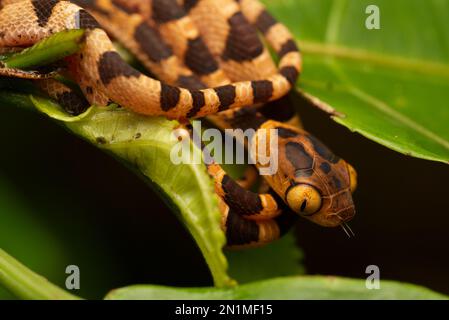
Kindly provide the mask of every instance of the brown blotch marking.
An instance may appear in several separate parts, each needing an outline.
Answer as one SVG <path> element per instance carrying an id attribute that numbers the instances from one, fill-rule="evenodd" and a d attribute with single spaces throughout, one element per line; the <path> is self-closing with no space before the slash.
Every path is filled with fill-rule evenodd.
<path id="1" fill-rule="evenodd" d="M 205 104 L 205 97 L 203 92 L 198 90 L 191 90 L 190 92 L 192 96 L 193 102 L 193 106 L 192 108 L 187 115 L 187 118 L 191 118 L 197 115 L 197 114 Z"/>
<path id="2" fill-rule="evenodd" d="M 309 140 L 312 144 L 316 152 L 324 159 L 334 164 L 338 163 L 341 159 L 335 155 L 332 151 L 319 140 L 310 134 L 308 137 Z"/>
<path id="3" fill-rule="evenodd" d="M 77 23 L 78 23 L 77 27 L 81 29 L 92 29 L 101 28 L 100 24 L 99 24 L 86 10 L 82 9 L 78 11 L 77 16 L 78 20 Z"/>
<path id="4" fill-rule="evenodd" d="M 147 23 L 143 22 L 136 29 L 134 33 L 134 38 L 139 45 L 141 49 L 150 60 L 157 63 L 168 58 L 173 55 L 172 49 L 166 44 L 157 30 L 149 26 Z"/>
<path id="5" fill-rule="evenodd" d="M 121 76 L 129 78 L 133 77 L 137 78 L 141 76 L 141 73 L 134 69 L 130 66 L 124 61 L 122 59 L 118 53 L 113 51 L 109 51 L 104 53 L 101 57 L 99 61 L 98 68 L 99 75 L 101 80 L 104 85 L 107 85 L 114 79 Z"/>
<path id="6" fill-rule="evenodd" d="M 296 170 L 304 169 L 308 169 L 312 168 L 313 164 L 313 156 L 309 155 L 302 144 L 295 142 L 288 142 L 286 145 L 286 156 L 288 160 Z"/>
<path id="7" fill-rule="evenodd" d="M 294 86 L 299 76 L 299 72 L 298 71 L 295 67 L 291 66 L 286 66 L 288 67 L 284 67 L 280 70 L 280 74 L 285 77 L 292 86 Z"/>
<path id="8" fill-rule="evenodd" d="M 191 10 L 198 4 L 199 0 L 184 0 L 184 8 L 188 13 Z"/>
<path id="9" fill-rule="evenodd" d="M 296 111 L 290 98 L 290 96 L 284 96 L 283 98 L 270 102 L 259 108 L 259 112 L 269 119 L 272 119 L 281 122 L 286 122 L 292 119 L 296 115 Z"/>
<path id="10" fill-rule="evenodd" d="M 268 12 L 265 10 L 263 10 L 257 19 L 256 24 L 257 27 L 261 32 L 266 33 L 270 30 L 272 26 L 273 26 L 278 23 L 277 22 L 275 18 Z"/>
<path id="11" fill-rule="evenodd" d="M 181 91 L 179 88 L 162 83 L 161 86 L 161 95 L 160 99 L 161 103 L 161 109 L 164 111 L 168 111 L 176 107 L 179 102 L 181 93 Z"/>
<path id="12" fill-rule="evenodd" d="M 230 209 L 228 213 L 226 224 L 226 232 L 227 244 L 228 246 L 243 245 L 248 244 L 259 241 L 259 227 L 256 222 L 244 219 L 237 214 L 234 210 Z"/>
<path id="13" fill-rule="evenodd" d="M 327 162 L 323 162 L 322 164 L 321 162 L 320 168 L 323 173 L 327 175 L 328 174 L 330 173 L 332 169 L 330 164 Z"/>
<path id="14" fill-rule="evenodd" d="M 76 116 L 86 111 L 90 106 L 89 102 L 82 96 L 77 95 L 75 92 L 71 91 L 67 91 L 62 93 L 57 96 L 57 100 L 60 105 L 63 106 L 64 110 L 71 115 Z"/>
<path id="15" fill-rule="evenodd" d="M 225 194 L 224 198 L 229 207 L 231 208 L 241 215 L 252 215 L 260 213 L 263 209 L 262 202 L 258 194 L 252 192 L 241 187 L 231 178 L 227 175 L 225 175 L 222 180 L 221 184 L 223 190 Z"/>
<path id="16" fill-rule="evenodd" d="M 218 64 L 201 38 L 200 37 L 193 39 L 189 39 L 186 53 L 184 58 L 186 66 L 196 74 L 201 76 L 208 75 L 217 71 L 219 67 Z"/>
<path id="17" fill-rule="evenodd" d="M 284 43 L 278 53 L 278 54 L 280 58 L 284 57 L 286 55 L 291 52 L 299 52 L 299 49 L 297 45 L 293 39 L 291 39 Z"/>
<path id="18" fill-rule="evenodd" d="M 234 112 L 232 117 L 226 120 L 230 124 L 232 128 L 245 130 L 252 129 L 256 130 L 260 128 L 267 120 L 262 114 L 258 113 L 257 109 L 253 108 L 241 108 Z"/>
<path id="19" fill-rule="evenodd" d="M 107 17 L 111 16 L 110 15 L 110 12 L 102 8 L 97 6 L 96 0 L 71 0 L 69 1 L 81 7 L 86 9 L 93 10 Z"/>
<path id="20" fill-rule="evenodd" d="M 341 189 L 342 185 L 341 181 L 337 178 L 334 175 L 332 178 L 333 183 L 336 188 L 337 189 Z"/>
<path id="21" fill-rule="evenodd" d="M 176 82 L 178 86 L 184 88 L 193 90 L 197 90 L 202 89 L 206 87 L 201 81 L 200 79 L 193 75 L 183 75 L 179 76 Z"/>
<path id="22" fill-rule="evenodd" d="M 278 136 L 285 139 L 290 138 L 297 137 L 298 135 L 298 133 L 290 129 L 282 127 L 278 127 L 274 128 L 278 131 Z"/>
<path id="23" fill-rule="evenodd" d="M 152 0 L 152 15 L 155 22 L 162 24 L 170 21 L 177 20 L 185 16 L 186 13 L 184 9 L 178 4 L 177 0 Z"/>
<path id="24" fill-rule="evenodd" d="M 226 41 L 226 46 L 222 56 L 223 60 L 226 61 L 231 60 L 239 62 L 250 61 L 258 57 L 263 53 L 264 47 L 255 28 L 248 21 L 241 12 L 236 12 L 228 21 L 230 28 L 228 37 Z"/>
<path id="25" fill-rule="evenodd" d="M 218 96 L 220 101 L 220 106 L 219 111 L 223 111 L 227 109 L 233 104 L 234 104 L 236 96 L 236 90 L 234 86 L 230 85 L 228 85 L 224 86 L 218 87 L 214 89 Z"/>
<path id="26" fill-rule="evenodd" d="M 120 9 L 121 10 L 129 14 L 134 14 L 139 13 L 139 9 L 138 5 L 130 6 L 122 5 L 124 4 L 116 0 L 112 0 L 113 5 Z"/>
<path id="27" fill-rule="evenodd" d="M 89 86 L 88 86 L 84 89 L 86 89 L 87 94 L 92 95 L 93 93 L 93 88 Z"/>
<path id="28" fill-rule="evenodd" d="M 45 27 L 47 24 L 52 14 L 54 7 L 58 4 L 59 0 L 32 0 L 31 2 L 37 18 L 37 22 L 40 27 Z"/>
<path id="29" fill-rule="evenodd" d="M 265 80 L 261 80 L 259 81 L 252 81 L 251 84 L 253 91 L 254 100 L 254 104 L 267 102 L 272 97 L 274 89 L 273 88 L 273 84 L 271 81 Z"/>

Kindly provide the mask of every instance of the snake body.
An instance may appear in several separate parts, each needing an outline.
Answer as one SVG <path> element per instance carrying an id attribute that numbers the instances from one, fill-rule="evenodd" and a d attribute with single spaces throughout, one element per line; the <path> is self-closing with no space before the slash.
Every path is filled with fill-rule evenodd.
<path id="1" fill-rule="evenodd" d="M 69 29 L 87 28 L 84 50 L 70 60 L 71 69 L 89 102 L 98 105 L 105 105 L 111 100 L 138 113 L 154 116 L 160 115 L 179 120 L 190 118 L 202 117 L 232 108 L 246 107 L 275 100 L 289 92 L 301 70 L 301 57 L 296 47 L 290 47 L 291 36 L 284 46 L 279 44 L 270 34 L 268 23 L 262 20 L 259 24 L 266 35 L 266 39 L 274 48 L 278 48 L 280 58 L 279 71 L 262 80 L 241 81 L 213 88 L 199 89 L 188 89 L 170 85 L 145 75 L 129 66 L 118 54 L 108 36 L 93 17 L 84 9 L 67 1 L 46 0 L 14 1 L 5 0 L 0 15 L 0 47 L 29 46 L 54 33 Z M 169 1 L 170 10 L 165 10 L 167 2 L 159 0 L 141 2 L 147 4 L 147 10 L 152 11 L 152 20 L 160 24 L 170 33 L 171 28 L 181 28 L 180 23 L 185 23 L 185 32 L 189 32 L 188 26 L 192 16 L 197 17 L 197 27 L 191 30 L 201 30 L 204 39 L 210 40 L 211 55 L 217 55 L 224 68 L 232 69 L 234 64 L 243 64 L 267 55 L 266 49 L 260 43 L 256 30 L 243 15 L 237 2 L 233 0 L 216 1 L 212 0 L 196 1 L 185 1 L 183 5 L 176 1 Z M 153 51 L 154 43 L 164 46 L 159 32 L 149 23 L 143 22 L 144 16 L 139 12 L 140 8 L 123 11 L 136 1 L 77 1 L 93 6 L 100 17 L 112 17 L 119 19 L 116 11 L 120 10 L 124 24 L 115 24 L 116 34 L 124 30 L 127 35 L 131 34 L 127 28 L 133 28 L 132 41 L 139 50 L 141 56 L 164 81 L 172 82 L 170 74 L 180 74 L 180 82 L 191 75 L 182 68 L 176 68 L 178 58 L 173 54 L 182 51 L 159 48 Z M 236 47 L 234 43 L 241 29 L 245 29 L 249 42 L 247 48 Z M 213 36 L 222 34 L 213 25 L 229 31 L 225 46 Z M 212 79 L 215 71 L 211 68 L 208 74 Z M 189 62 L 190 56 L 185 56 L 185 60 Z M 193 46 L 198 45 L 192 38 Z"/>
<path id="2" fill-rule="evenodd" d="M 298 121 L 287 98 L 280 99 L 292 88 L 301 72 L 301 55 L 288 29 L 273 18 L 257 0 L 76 0 L 72 1 L 40 0 L 0 0 L 0 48 L 29 46 L 58 31 L 79 28 L 87 29 L 82 51 L 66 59 L 72 76 L 80 86 L 85 96 L 80 97 L 62 84 L 52 79 L 38 79 L 37 84 L 76 115 L 89 104 L 105 105 L 113 101 L 138 113 L 154 116 L 160 115 L 183 121 L 206 116 L 220 128 L 253 129 L 257 132 L 254 143 L 258 144 L 259 129 L 277 129 L 279 144 L 279 170 L 273 175 L 264 177 L 265 188 L 254 193 L 250 188 L 257 178 L 256 174 L 246 182 L 233 180 L 217 163 L 208 165 L 208 171 L 215 181 L 216 192 L 221 199 L 222 222 L 230 246 L 251 246 L 269 243 L 288 231 L 299 215 L 323 226 L 330 227 L 342 225 L 353 217 L 355 212 L 351 194 L 356 187 L 356 172 L 347 162 L 336 156 L 313 136 L 298 127 Z M 123 61 L 110 41 L 109 36 L 115 38 L 137 57 L 155 78 L 142 74 Z M 279 57 L 278 68 L 274 63 L 260 35 Z M 34 78 L 15 70 L 7 70 L 10 76 Z M 264 165 L 257 163 L 259 170 Z"/>

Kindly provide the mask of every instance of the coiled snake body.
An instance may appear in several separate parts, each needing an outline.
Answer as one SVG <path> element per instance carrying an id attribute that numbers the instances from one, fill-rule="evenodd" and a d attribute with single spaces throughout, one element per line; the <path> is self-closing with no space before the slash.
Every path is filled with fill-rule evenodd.
<path id="1" fill-rule="evenodd" d="M 223 226 L 228 236 L 228 245 L 235 246 L 257 245 L 272 241 L 288 230 L 298 214 L 324 226 L 337 226 L 352 218 L 354 211 L 351 194 L 355 187 L 355 172 L 349 164 L 334 155 L 316 139 L 297 127 L 270 119 L 262 110 L 270 108 L 270 103 L 261 109 L 253 108 L 282 98 L 292 89 L 301 71 L 301 55 L 288 29 L 273 18 L 257 0 L 77 0 L 73 1 L 43 0 L 0 0 L 0 48 L 27 47 L 59 31 L 79 28 L 86 29 L 83 50 L 66 59 L 70 73 L 82 90 L 85 97 L 79 97 L 68 88 L 52 79 L 42 79 L 37 82 L 51 96 L 76 113 L 91 104 L 102 106 L 112 101 L 135 112 L 151 116 L 163 116 L 185 122 L 189 119 L 213 115 L 212 120 L 221 127 L 278 129 L 279 135 L 279 158 L 280 168 L 276 174 L 265 178 L 270 188 L 264 195 L 247 190 L 250 185 L 233 181 L 218 164 L 209 165 L 209 172 L 215 178 L 217 194 L 222 198 Z M 123 61 L 108 36 L 118 39 L 158 80 L 142 74 Z M 277 68 L 260 38 L 260 34 L 279 56 L 279 63 Z M 21 76 L 19 71 L 0 70 L 0 75 Z M 274 108 L 289 108 L 282 99 Z"/>

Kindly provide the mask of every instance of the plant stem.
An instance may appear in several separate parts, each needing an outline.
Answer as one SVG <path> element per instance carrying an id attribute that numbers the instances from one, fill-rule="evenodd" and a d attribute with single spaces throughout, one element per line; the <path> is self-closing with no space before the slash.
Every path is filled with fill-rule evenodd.
<path id="1" fill-rule="evenodd" d="M 0 250 L 0 285 L 2 285 L 17 297 L 21 299 L 34 300 L 76 300 L 80 298 L 71 294 L 51 283 L 48 280 L 32 271 L 1 249 Z"/>

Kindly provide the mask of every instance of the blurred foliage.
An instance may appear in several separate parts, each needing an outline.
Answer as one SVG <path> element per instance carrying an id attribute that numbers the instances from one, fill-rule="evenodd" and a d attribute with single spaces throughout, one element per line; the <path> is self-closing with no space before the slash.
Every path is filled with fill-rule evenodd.
<path id="1" fill-rule="evenodd" d="M 249 250 L 224 250 L 229 262 L 229 274 L 240 283 L 247 283 L 277 277 L 304 274 L 305 270 L 302 264 L 303 255 L 300 249 L 296 246 L 294 234 L 292 232 L 281 239 L 263 247 Z"/>
<path id="2" fill-rule="evenodd" d="M 0 283 L 17 297 L 24 299 L 47 300 L 77 300 L 79 298 L 69 293 L 50 282 L 44 277 L 34 272 L 22 264 L 16 259 L 7 254 L 4 250 L 0 249 Z"/>
<path id="3" fill-rule="evenodd" d="M 401 153 L 427 159 L 449 163 L 449 109 L 446 104 L 449 99 L 449 1 L 443 0 L 424 1 L 420 0 L 300 0 L 264 0 L 271 12 L 290 28 L 299 41 L 304 55 L 304 72 L 299 85 L 300 89 L 320 99 L 312 98 L 315 103 L 326 108 L 333 108 L 345 116 L 333 116 L 335 121 L 381 144 Z M 369 5 L 377 5 L 380 11 L 380 30 L 366 29 L 365 22 L 369 15 L 364 12 Z"/>
<path id="4" fill-rule="evenodd" d="M 287 300 L 342 300 L 346 299 L 365 300 L 402 300 L 410 299 L 414 300 L 425 299 L 447 299 L 447 297 L 418 286 L 387 281 L 382 281 L 382 286 L 380 290 L 366 290 L 365 281 L 333 277 L 321 277 L 301 276 L 273 279 L 242 285 L 233 289 L 199 288 L 184 289 L 154 286 L 135 286 L 114 290 L 107 295 L 106 299 L 115 300 L 199 300 L 268 300 L 272 299 Z"/>
<path id="5" fill-rule="evenodd" d="M 4 176 L 0 175 L 0 239 L 1 247 L 9 252 L 13 252 L 15 256 L 19 258 L 32 268 L 42 274 L 53 275 L 61 274 L 60 278 L 52 280 L 57 280 L 62 284 L 65 277 L 60 271 L 64 269 L 64 253 L 59 242 L 52 235 L 46 226 L 37 219 L 33 213 L 33 209 L 29 207 L 25 197 L 20 195 L 15 189 L 13 185 L 8 182 Z M 0 288 L 0 298 L 12 298 L 10 294 Z M 21 236 L 21 241 L 10 241 L 16 239 Z"/>

